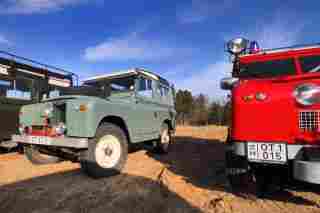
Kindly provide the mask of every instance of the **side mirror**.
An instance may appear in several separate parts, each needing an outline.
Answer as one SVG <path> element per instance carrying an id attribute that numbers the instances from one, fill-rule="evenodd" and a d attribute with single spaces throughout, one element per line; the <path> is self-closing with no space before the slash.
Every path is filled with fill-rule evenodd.
<path id="1" fill-rule="evenodd" d="M 234 86 L 239 80 L 238 78 L 228 77 L 230 78 L 225 78 L 221 79 L 220 84 L 220 88 L 224 90 L 231 90 Z"/>

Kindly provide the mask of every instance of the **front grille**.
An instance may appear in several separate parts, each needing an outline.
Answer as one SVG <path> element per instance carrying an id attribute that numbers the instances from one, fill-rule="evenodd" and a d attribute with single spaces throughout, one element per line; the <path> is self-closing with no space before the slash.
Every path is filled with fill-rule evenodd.
<path id="1" fill-rule="evenodd" d="M 300 111 L 299 114 L 299 126 L 300 130 L 305 131 L 316 131 L 319 129 L 320 121 L 320 111 Z"/>

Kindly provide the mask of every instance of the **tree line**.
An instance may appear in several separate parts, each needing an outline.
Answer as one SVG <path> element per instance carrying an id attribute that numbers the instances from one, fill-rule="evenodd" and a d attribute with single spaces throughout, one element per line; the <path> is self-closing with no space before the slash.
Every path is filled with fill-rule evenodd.
<path id="1" fill-rule="evenodd" d="M 198 94 L 200 95 L 193 96 L 191 92 L 187 90 L 179 90 L 176 94 L 176 99 L 175 106 L 177 113 L 177 123 L 181 125 L 206 125 L 210 124 L 221 125 L 229 125 L 231 121 L 231 105 L 230 100 L 224 101 L 209 101 L 209 98 L 203 94 Z"/>

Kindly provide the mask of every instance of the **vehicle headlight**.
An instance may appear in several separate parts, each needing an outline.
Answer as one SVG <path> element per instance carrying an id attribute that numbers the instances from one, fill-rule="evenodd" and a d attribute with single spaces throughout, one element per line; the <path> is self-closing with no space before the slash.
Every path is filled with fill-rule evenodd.
<path id="1" fill-rule="evenodd" d="M 248 40 L 243 38 L 236 38 L 232 40 L 231 39 L 228 43 L 227 41 L 227 51 L 233 54 L 238 54 L 246 50 L 246 49 L 248 45 Z"/>
<path id="2" fill-rule="evenodd" d="M 60 122 L 55 128 L 55 133 L 59 135 L 63 135 L 66 131 L 66 125 L 64 123 Z"/>
<path id="3" fill-rule="evenodd" d="M 300 85 L 295 89 L 294 94 L 296 101 L 300 104 L 307 106 L 320 103 L 320 86 L 313 84 L 304 84 Z"/>
<path id="4" fill-rule="evenodd" d="M 50 117 L 52 115 L 53 111 L 53 106 L 51 105 L 49 106 L 47 106 L 44 110 L 44 114 L 46 117 Z"/>
<path id="5" fill-rule="evenodd" d="M 24 126 L 20 124 L 18 129 L 20 134 L 22 135 L 25 134 L 25 127 Z"/>

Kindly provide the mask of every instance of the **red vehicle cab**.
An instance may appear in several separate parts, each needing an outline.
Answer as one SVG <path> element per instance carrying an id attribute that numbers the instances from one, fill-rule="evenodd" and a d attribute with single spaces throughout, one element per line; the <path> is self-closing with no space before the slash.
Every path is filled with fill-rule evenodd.
<path id="1" fill-rule="evenodd" d="M 227 43 L 228 52 L 232 54 L 233 60 L 232 78 L 225 78 L 220 81 L 222 89 L 231 90 L 232 112 L 232 126 L 229 132 L 228 140 L 227 163 L 230 182 L 235 185 L 240 176 L 249 171 L 253 174 L 261 187 L 269 180 L 280 175 L 283 170 L 286 176 L 290 175 L 299 180 L 313 183 L 320 184 L 320 83 L 320 44 L 304 46 L 297 46 L 266 50 L 259 50 L 257 43 L 240 38 Z"/>

